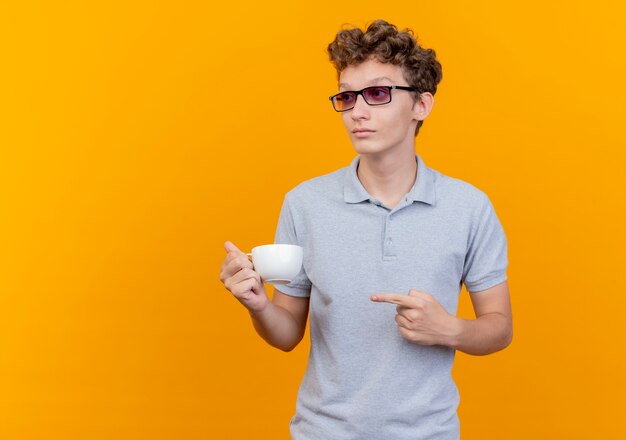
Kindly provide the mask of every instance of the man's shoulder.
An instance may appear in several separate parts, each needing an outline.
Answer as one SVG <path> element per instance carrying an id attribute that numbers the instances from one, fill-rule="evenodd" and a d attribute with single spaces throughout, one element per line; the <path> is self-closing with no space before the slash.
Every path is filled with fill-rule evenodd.
<path id="1" fill-rule="evenodd" d="M 447 205 L 456 206 L 463 206 L 471 208 L 481 207 L 489 203 L 489 199 L 487 195 L 484 191 L 473 184 L 459 178 L 449 176 L 431 168 L 436 184 L 437 200 Z"/>
<path id="2" fill-rule="evenodd" d="M 328 197 L 332 197 L 338 194 L 343 194 L 343 188 L 345 175 L 349 167 L 344 167 L 337 170 L 305 180 L 287 192 L 286 197 L 295 200 L 293 201 L 310 202 L 321 201 L 322 198 Z"/>

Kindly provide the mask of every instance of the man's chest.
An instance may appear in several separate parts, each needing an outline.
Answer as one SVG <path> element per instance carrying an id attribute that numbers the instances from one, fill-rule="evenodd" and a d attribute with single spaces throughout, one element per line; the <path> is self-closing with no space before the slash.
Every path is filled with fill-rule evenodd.
<path id="1" fill-rule="evenodd" d="M 304 268 L 310 280 L 321 294 L 334 295 L 329 300 L 338 300 L 356 298 L 360 301 L 360 295 L 354 293 L 363 291 L 365 295 L 376 292 L 407 292 L 411 288 L 425 291 L 439 297 L 442 302 L 448 304 L 450 308 L 456 308 L 458 294 L 468 245 L 469 231 L 464 220 L 452 212 L 443 213 L 424 206 L 413 206 L 390 214 L 384 208 L 362 205 L 353 218 L 349 216 L 339 219 L 321 215 L 317 218 L 312 218 L 306 234 Z"/>

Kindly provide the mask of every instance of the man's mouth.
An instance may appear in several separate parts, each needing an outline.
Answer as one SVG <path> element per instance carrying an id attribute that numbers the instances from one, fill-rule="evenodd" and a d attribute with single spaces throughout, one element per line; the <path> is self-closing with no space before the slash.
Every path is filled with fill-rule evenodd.
<path id="1" fill-rule="evenodd" d="M 368 137 L 374 134 L 375 132 L 376 131 L 364 128 L 353 129 L 353 134 L 358 138 L 363 138 Z"/>

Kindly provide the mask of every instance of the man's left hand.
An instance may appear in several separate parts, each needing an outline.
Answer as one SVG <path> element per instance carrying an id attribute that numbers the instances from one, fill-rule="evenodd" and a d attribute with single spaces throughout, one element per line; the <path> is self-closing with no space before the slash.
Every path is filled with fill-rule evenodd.
<path id="1" fill-rule="evenodd" d="M 407 295 L 396 293 L 377 293 L 372 295 L 370 299 L 375 302 L 384 302 L 396 304 L 397 313 L 395 319 L 400 332 L 404 338 L 410 342 L 421 345 L 437 345 L 452 346 L 460 328 L 458 318 L 448 313 L 444 308 L 431 294 L 411 289 Z"/>

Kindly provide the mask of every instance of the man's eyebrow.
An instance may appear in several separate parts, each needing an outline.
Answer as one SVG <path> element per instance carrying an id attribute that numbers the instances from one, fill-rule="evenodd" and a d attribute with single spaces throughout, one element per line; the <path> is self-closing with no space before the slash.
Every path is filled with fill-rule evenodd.
<path id="1" fill-rule="evenodd" d="M 381 81 L 386 80 L 392 83 L 394 81 L 389 78 L 384 76 L 382 77 L 378 77 L 371 80 L 367 83 L 365 84 L 370 85 L 375 84 Z M 339 86 L 339 88 L 345 88 L 349 87 L 349 85 L 345 83 L 340 83 Z"/>

